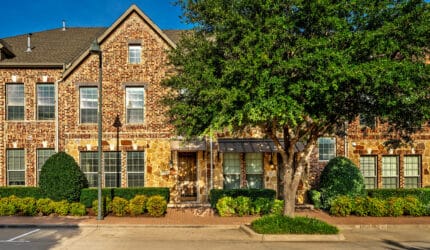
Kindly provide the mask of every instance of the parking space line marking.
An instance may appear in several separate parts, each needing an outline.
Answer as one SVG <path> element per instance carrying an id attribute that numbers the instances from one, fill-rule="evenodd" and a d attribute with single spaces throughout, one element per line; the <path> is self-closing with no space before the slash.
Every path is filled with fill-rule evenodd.
<path id="1" fill-rule="evenodd" d="M 5 241 L 7 242 L 12 242 L 20 238 L 27 236 L 36 232 L 40 231 L 40 229 L 36 229 L 34 230 L 33 230 L 29 232 L 22 234 L 8 240 Z"/>

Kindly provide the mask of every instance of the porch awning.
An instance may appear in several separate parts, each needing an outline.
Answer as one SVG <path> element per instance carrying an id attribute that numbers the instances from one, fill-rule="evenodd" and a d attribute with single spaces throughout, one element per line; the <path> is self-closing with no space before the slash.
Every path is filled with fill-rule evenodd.
<path id="1" fill-rule="evenodd" d="M 206 150 L 206 142 L 202 140 L 193 140 L 189 141 L 181 140 L 174 140 L 172 141 L 171 142 L 171 150 L 178 151 L 202 151 Z"/>
<path id="2" fill-rule="evenodd" d="M 278 151 L 274 143 L 271 139 L 218 139 L 219 151 L 221 152 L 244 153 L 249 153 L 258 152 L 262 153 L 269 152 L 276 152 Z M 303 149 L 304 145 L 303 143 L 297 143 L 295 147 L 295 151 L 299 151 Z M 280 141 L 283 143 L 283 140 Z"/>

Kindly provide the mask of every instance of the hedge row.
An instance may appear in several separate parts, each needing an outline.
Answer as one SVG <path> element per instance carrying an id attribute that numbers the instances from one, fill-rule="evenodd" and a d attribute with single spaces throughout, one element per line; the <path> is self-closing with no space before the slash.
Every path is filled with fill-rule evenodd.
<path id="1" fill-rule="evenodd" d="M 13 195 L 12 196 L 0 198 L 0 216 L 4 216 L 17 215 L 25 216 L 46 215 L 55 214 L 63 216 L 68 215 L 81 216 L 86 214 L 86 210 L 84 205 L 80 203 L 76 202 L 70 203 L 65 200 L 59 201 L 54 201 L 48 198 L 44 198 L 36 199 L 32 197 L 17 197 Z"/>
<path id="2" fill-rule="evenodd" d="M 282 214 L 284 203 L 282 200 L 272 199 L 259 197 L 252 201 L 251 198 L 243 196 L 239 196 L 235 198 L 228 196 L 226 196 L 219 199 L 216 205 L 216 208 L 219 215 L 223 217 L 228 216 L 236 216 L 253 215 Z"/>
<path id="3" fill-rule="evenodd" d="M 427 207 L 414 196 L 398 197 L 391 197 L 387 199 L 374 198 L 370 197 L 357 197 L 353 198 L 348 196 L 338 196 L 332 203 L 330 209 L 330 214 L 336 216 L 346 216 L 353 214 L 359 216 L 372 216 L 376 217 L 389 216 L 400 216 L 404 215 L 419 216 L 429 215 L 430 211 L 430 207 Z"/>
<path id="4" fill-rule="evenodd" d="M 29 197 L 31 197 L 36 199 L 45 198 L 46 196 L 40 187 L 0 187 L 0 198 L 3 197 L 7 197 L 14 196 L 22 198 Z"/>
<path id="5" fill-rule="evenodd" d="M 123 198 L 127 200 L 131 200 L 133 198 L 137 195 L 143 195 L 147 197 L 158 195 L 162 196 L 168 203 L 170 198 L 170 193 L 169 188 L 147 187 L 142 188 L 102 188 L 102 196 L 108 199 L 113 200 L 114 197 L 119 197 Z M 86 188 L 81 190 L 80 202 L 86 206 L 87 208 L 92 207 L 92 202 L 98 199 L 98 189 L 94 188 Z"/>
<path id="6" fill-rule="evenodd" d="M 412 189 L 371 189 L 367 190 L 367 195 L 370 197 L 383 199 L 387 199 L 393 197 L 402 197 L 404 198 L 408 196 L 413 196 L 417 198 L 421 203 L 426 204 L 424 205 L 430 204 L 430 188 L 416 188 Z"/>
<path id="7" fill-rule="evenodd" d="M 164 197 L 157 195 L 150 196 L 149 198 L 144 195 L 136 195 L 135 197 L 129 200 L 116 196 L 112 201 L 108 198 L 104 198 L 104 205 L 102 209 L 102 213 L 106 215 L 110 213 L 114 214 L 116 216 L 124 216 L 129 214 L 132 216 L 136 216 L 148 213 L 150 216 L 157 217 L 164 215 L 167 209 L 167 203 Z M 98 200 L 94 200 L 92 203 L 93 211 L 98 215 Z"/>
<path id="8" fill-rule="evenodd" d="M 223 197 L 229 197 L 236 198 L 240 196 L 248 197 L 252 200 L 250 201 L 254 201 L 258 198 L 266 198 L 272 201 L 274 201 L 276 196 L 276 191 L 271 189 L 234 189 L 230 190 L 216 189 L 212 189 L 210 192 L 210 198 L 209 196 L 211 207 L 216 209 L 216 205 L 219 199 Z"/>

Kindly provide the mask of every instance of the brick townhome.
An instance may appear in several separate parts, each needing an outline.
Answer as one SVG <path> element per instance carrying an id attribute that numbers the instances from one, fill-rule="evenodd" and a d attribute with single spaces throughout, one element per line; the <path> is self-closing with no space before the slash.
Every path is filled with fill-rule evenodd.
<path id="1" fill-rule="evenodd" d="M 210 188 L 230 188 L 245 187 L 278 189 L 277 180 L 278 158 L 272 143 L 255 133 L 247 139 L 233 139 L 224 134 L 219 134 L 217 140 L 211 145 L 209 138 L 185 143 L 175 135 L 164 114 L 165 108 L 159 102 L 166 92 L 159 83 L 175 71 L 167 63 L 167 50 L 174 48 L 181 31 L 159 29 L 137 6 L 133 5 L 108 28 L 62 28 L 2 39 L 0 41 L 0 103 L 3 107 L 0 112 L 0 186 L 11 186 L 16 185 L 37 186 L 39 171 L 45 160 L 56 151 L 64 151 L 73 156 L 87 177 L 91 186 L 97 186 L 97 134 L 98 56 L 89 54 L 90 44 L 97 38 L 103 54 L 103 171 L 102 185 L 106 187 L 133 187 L 142 186 L 171 188 L 172 202 L 205 202 Z M 430 131 L 418 135 L 416 147 L 390 151 L 381 146 L 383 141 L 378 130 L 362 129 L 358 124 L 351 123 L 346 138 L 321 138 L 311 163 L 311 186 L 317 182 L 318 176 L 328 160 L 337 155 L 346 155 L 364 170 L 369 188 L 373 182 L 375 187 L 417 187 L 430 185 L 429 166 L 430 156 L 429 147 Z"/>

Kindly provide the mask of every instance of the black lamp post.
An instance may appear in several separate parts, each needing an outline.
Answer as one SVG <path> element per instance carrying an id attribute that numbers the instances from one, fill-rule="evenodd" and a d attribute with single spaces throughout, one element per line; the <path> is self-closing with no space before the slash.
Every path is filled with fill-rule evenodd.
<path id="1" fill-rule="evenodd" d="M 121 168 L 120 159 L 119 140 L 119 130 L 122 125 L 120 119 L 119 114 L 116 115 L 113 125 L 117 130 L 117 166 L 117 183 L 116 181 L 117 187 L 118 187 L 122 186 L 120 184 Z"/>
<path id="2" fill-rule="evenodd" d="M 98 192 L 98 209 L 97 220 L 103 220 L 102 209 L 102 194 L 101 189 L 102 181 L 102 171 L 101 173 L 102 167 L 102 51 L 96 38 L 90 48 L 90 54 L 97 54 L 99 57 L 99 66 L 98 99 L 98 115 L 97 119 L 98 127 L 98 186 L 97 184 Z"/>

